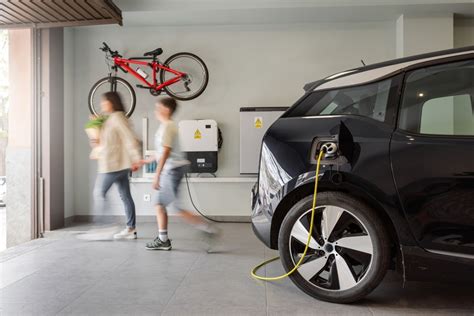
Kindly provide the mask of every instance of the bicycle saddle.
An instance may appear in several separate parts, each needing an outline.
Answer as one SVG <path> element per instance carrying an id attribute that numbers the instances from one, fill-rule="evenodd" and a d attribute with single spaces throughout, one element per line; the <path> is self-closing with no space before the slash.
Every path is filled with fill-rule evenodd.
<path id="1" fill-rule="evenodd" d="M 163 52 L 162 48 L 157 48 L 157 49 L 144 53 L 144 56 L 158 56 L 163 53 Z"/>

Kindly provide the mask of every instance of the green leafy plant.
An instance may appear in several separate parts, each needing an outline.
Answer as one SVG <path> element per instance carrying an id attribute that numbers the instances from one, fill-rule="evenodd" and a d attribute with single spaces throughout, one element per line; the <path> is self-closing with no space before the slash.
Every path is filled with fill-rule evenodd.
<path id="1" fill-rule="evenodd" d="M 102 116 L 98 116 L 88 121 L 85 125 L 85 129 L 94 128 L 100 129 L 105 122 L 107 118 L 108 117 Z"/>

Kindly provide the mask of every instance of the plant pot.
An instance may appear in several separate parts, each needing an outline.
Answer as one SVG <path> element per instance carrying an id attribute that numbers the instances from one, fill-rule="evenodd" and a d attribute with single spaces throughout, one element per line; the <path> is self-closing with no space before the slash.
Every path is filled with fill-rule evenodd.
<path id="1" fill-rule="evenodd" d="M 100 129 L 96 128 L 86 128 L 85 131 L 87 134 L 88 138 L 92 141 L 98 141 L 100 137 Z"/>

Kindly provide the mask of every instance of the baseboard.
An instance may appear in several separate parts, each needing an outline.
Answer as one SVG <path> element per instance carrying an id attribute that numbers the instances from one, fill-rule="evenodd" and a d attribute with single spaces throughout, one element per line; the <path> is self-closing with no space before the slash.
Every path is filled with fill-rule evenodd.
<path id="1" fill-rule="evenodd" d="M 68 217 L 64 219 L 64 223 L 65 227 L 68 227 L 72 225 L 75 221 L 75 216 L 71 216 L 69 217 Z"/>
<path id="2" fill-rule="evenodd" d="M 65 219 L 65 226 L 68 227 L 78 223 L 101 223 L 106 224 L 121 223 L 125 222 L 125 216 L 119 215 L 75 215 Z M 211 219 L 219 221 L 228 222 L 235 222 L 250 223 L 250 216 L 228 216 L 224 215 L 222 216 L 210 216 Z M 151 215 L 140 215 L 136 218 L 138 223 L 148 223 L 156 221 L 156 217 Z M 175 215 L 169 215 L 169 222 L 176 222 L 180 221 L 179 216 Z"/>

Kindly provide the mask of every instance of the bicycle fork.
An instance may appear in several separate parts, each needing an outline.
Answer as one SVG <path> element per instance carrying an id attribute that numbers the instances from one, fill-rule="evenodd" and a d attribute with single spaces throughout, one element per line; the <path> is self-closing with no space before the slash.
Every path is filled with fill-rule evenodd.
<path id="1" fill-rule="evenodd" d="M 111 91 L 116 92 L 117 87 L 116 76 L 112 76 L 112 73 L 109 73 L 110 90 Z"/>

